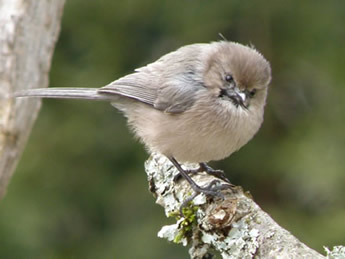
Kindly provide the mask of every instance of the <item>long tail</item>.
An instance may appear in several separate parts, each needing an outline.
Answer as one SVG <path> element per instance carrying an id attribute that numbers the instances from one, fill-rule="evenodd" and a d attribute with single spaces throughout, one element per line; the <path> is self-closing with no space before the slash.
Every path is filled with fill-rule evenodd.
<path id="1" fill-rule="evenodd" d="M 111 94 L 99 93 L 97 88 L 63 88 L 58 87 L 54 88 L 43 88 L 31 89 L 19 91 L 14 93 L 13 97 L 28 97 L 49 98 L 53 98 L 74 99 L 85 99 L 90 100 L 111 101 L 117 99 L 118 97 L 117 95 Z"/>

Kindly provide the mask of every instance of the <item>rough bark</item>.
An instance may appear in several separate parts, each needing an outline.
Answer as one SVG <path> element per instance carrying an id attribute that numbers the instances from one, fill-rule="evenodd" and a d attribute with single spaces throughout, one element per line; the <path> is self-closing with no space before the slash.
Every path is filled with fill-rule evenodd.
<path id="1" fill-rule="evenodd" d="M 60 23 L 64 4 L 64 0 L 0 0 L 0 200 L 5 193 L 6 188 L 27 140 L 40 106 L 40 101 L 26 98 L 16 99 L 11 98 L 12 93 L 18 90 L 31 88 L 48 87 L 48 75 L 50 68 L 52 56 L 54 48 L 60 28 Z"/>
<path id="2" fill-rule="evenodd" d="M 209 258 L 214 251 L 224 258 L 310 258 L 316 259 L 325 257 L 303 244 L 289 232 L 281 227 L 253 201 L 250 195 L 246 193 L 239 187 L 223 190 L 224 200 L 219 198 L 211 200 L 202 194 L 198 195 L 191 204 L 184 209 L 184 217 L 180 216 L 179 209 L 183 201 L 193 193 L 189 185 L 183 180 L 175 183 L 173 179 L 178 172 L 167 159 L 154 153 L 146 163 L 146 170 L 150 186 L 150 190 L 156 197 L 156 203 L 164 207 L 166 216 L 176 218 L 176 224 L 162 227 L 157 236 L 186 245 L 190 243 L 191 247 L 189 251 L 191 258 Z M 204 186 L 216 179 L 212 176 L 204 174 L 200 174 L 192 177 L 200 186 Z M 185 168 L 195 168 L 199 165 L 185 165 Z"/>

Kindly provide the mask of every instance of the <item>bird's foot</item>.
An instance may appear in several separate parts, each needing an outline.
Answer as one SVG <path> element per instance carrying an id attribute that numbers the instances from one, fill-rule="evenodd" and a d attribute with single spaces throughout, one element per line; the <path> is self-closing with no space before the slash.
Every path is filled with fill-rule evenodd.
<path id="1" fill-rule="evenodd" d="M 191 186 L 194 191 L 194 194 L 185 199 L 181 205 L 179 211 L 181 216 L 184 216 L 183 212 L 183 208 L 187 207 L 188 204 L 192 201 L 193 201 L 196 196 L 202 193 L 206 195 L 207 197 L 211 197 L 213 198 L 217 197 L 223 200 L 224 200 L 224 196 L 221 192 L 222 190 L 231 189 L 234 187 L 232 184 L 220 184 L 220 180 L 214 180 L 205 187 L 200 187 L 200 186 L 196 184 Z"/>
<path id="2" fill-rule="evenodd" d="M 199 163 L 199 168 L 186 170 L 184 171 L 189 175 L 194 175 L 201 172 L 205 172 L 210 175 L 212 175 L 230 184 L 231 184 L 229 179 L 227 179 L 223 170 L 217 170 L 212 168 L 205 163 L 203 162 L 201 163 Z M 174 177 L 174 181 L 177 182 L 182 177 L 181 172 Z"/>
<path id="3" fill-rule="evenodd" d="M 194 194 L 186 199 L 182 204 L 180 208 L 180 213 L 183 217 L 183 208 L 190 202 L 198 195 L 202 193 L 209 197 L 216 197 L 224 199 L 224 195 L 220 191 L 227 189 L 233 189 L 234 185 L 231 184 L 228 179 L 225 178 L 223 171 L 218 170 L 214 170 L 208 166 L 204 163 L 200 163 L 200 168 L 195 170 L 184 170 L 174 157 L 170 157 L 169 159 L 172 163 L 178 170 L 180 174 L 189 184 L 193 190 Z M 193 180 L 189 174 L 197 173 L 205 170 L 209 174 L 216 176 L 220 176 L 220 179 L 227 182 L 226 184 L 220 184 L 220 180 L 214 180 L 209 183 L 206 187 L 201 187 Z M 176 181 L 176 177 L 173 179 Z"/>

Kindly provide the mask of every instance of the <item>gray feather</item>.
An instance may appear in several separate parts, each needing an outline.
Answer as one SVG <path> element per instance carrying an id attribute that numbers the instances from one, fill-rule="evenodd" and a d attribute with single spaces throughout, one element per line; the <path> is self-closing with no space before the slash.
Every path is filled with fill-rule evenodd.
<path id="1" fill-rule="evenodd" d="M 204 90 L 203 84 L 201 76 L 202 75 L 201 68 L 200 54 L 201 48 L 205 45 L 197 44 L 196 45 L 186 46 L 181 48 L 162 57 L 157 61 L 146 66 L 136 69 L 136 72 L 123 77 L 113 82 L 106 86 L 99 89 L 99 93 L 115 94 L 123 96 L 151 105 L 156 109 L 161 110 L 167 113 L 180 113 L 185 111 L 191 107 L 195 102 L 195 96 L 197 91 Z"/>
<path id="2" fill-rule="evenodd" d="M 133 99 L 147 104 L 153 106 L 155 99 L 156 101 L 158 87 L 156 82 L 158 78 L 155 72 L 137 72 L 130 74 L 119 79 L 99 89 L 99 93 L 114 94 L 119 95 Z"/>
<path id="3" fill-rule="evenodd" d="M 117 98 L 113 95 L 110 95 L 99 93 L 97 88 L 61 88 L 57 87 L 55 88 L 41 88 L 24 90 L 14 93 L 14 97 L 29 97 L 48 98 L 52 98 L 75 99 L 80 99 L 95 100 L 108 101 L 112 101 Z"/>
<path id="4" fill-rule="evenodd" d="M 150 105 L 152 106 L 157 94 L 156 91 L 152 91 L 152 89 L 144 88 L 139 85 L 132 85 L 126 84 L 128 85 L 111 85 L 100 88 L 98 92 L 100 92 L 98 93 L 118 95 L 130 98 Z"/>

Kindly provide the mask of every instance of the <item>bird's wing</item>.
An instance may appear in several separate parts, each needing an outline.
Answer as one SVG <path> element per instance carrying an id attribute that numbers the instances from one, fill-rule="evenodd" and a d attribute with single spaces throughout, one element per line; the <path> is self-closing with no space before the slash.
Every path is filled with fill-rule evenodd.
<path id="1" fill-rule="evenodd" d="M 155 83 L 150 80 L 150 75 L 145 75 L 144 73 L 136 72 L 119 79 L 103 87 L 98 90 L 99 93 L 120 95 L 121 96 L 127 97 L 134 100 L 142 102 L 149 105 L 153 106 L 155 101 L 157 97 L 157 89 L 151 85 Z"/>
<path id="2" fill-rule="evenodd" d="M 196 92 L 204 89 L 201 79 L 197 77 L 198 73 L 192 64 L 194 64 L 191 53 L 186 53 L 178 50 L 164 56 L 157 61 L 144 67 L 138 69 L 133 73 L 123 77 L 99 89 L 99 93 L 112 94 L 121 95 L 146 104 L 150 105 L 154 108 L 169 113 L 180 113 L 185 111 L 194 105 Z M 197 53 L 193 51 L 195 57 Z M 186 56 L 188 60 L 186 62 Z"/>
<path id="3" fill-rule="evenodd" d="M 196 95 L 198 91 L 206 90 L 201 83 L 195 80 L 192 74 L 184 73 L 179 75 L 179 77 L 169 81 L 162 85 L 158 90 L 157 98 L 155 99 L 154 106 L 155 108 L 163 111 L 169 113 L 178 113 L 183 112 L 189 109 L 193 105 L 196 100 Z"/>

